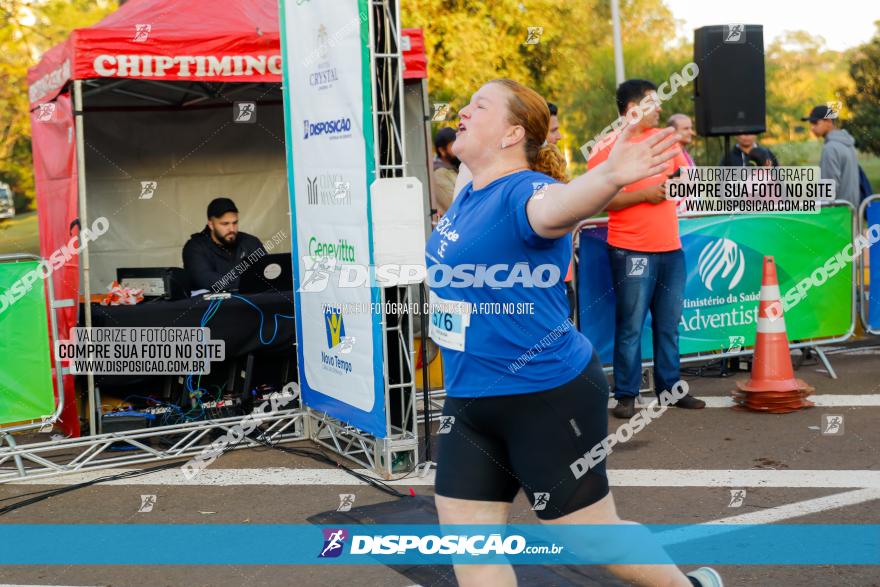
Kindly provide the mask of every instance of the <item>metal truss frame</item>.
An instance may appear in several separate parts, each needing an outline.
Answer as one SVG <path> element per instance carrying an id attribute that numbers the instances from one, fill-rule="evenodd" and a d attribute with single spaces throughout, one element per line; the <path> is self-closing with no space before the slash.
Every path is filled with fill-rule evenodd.
<path id="1" fill-rule="evenodd" d="M 387 479 L 395 474 L 412 471 L 418 461 L 417 402 L 412 318 L 409 313 L 382 315 L 386 420 L 386 437 L 377 438 L 322 412 L 305 407 L 259 416 L 263 422 L 263 439 L 270 442 L 287 442 L 308 439 L 370 469 Z M 242 416 L 161 427 L 16 446 L 11 436 L 7 436 L 10 447 L 0 449 L 0 482 L 47 477 L 69 473 L 193 456 L 210 447 L 215 438 L 233 430 L 247 416 Z M 378 178 L 403 177 L 406 172 L 404 122 L 403 61 L 400 33 L 400 14 L 398 0 L 371 0 L 369 19 L 371 45 L 371 71 L 375 160 Z M 409 304 L 417 285 L 383 288 L 380 295 L 383 309 L 386 302 Z M 171 447 L 157 448 L 150 445 L 153 438 L 175 436 Z M 245 438 L 232 448 L 262 446 L 256 440 Z M 89 87 L 89 94 L 105 90 L 122 93 L 119 87 Z M 199 97 L 182 105 L 205 100 L 207 96 L 188 90 Z M 81 99 L 83 86 L 80 82 L 73 93 Z M 81 133 L 81 117 L 76 118 Z"/>
<path id="2" fill-rule="evenodd" d="M 230 440 L 242 436 L 242 431 L 237 429 L 247 416 L 236 416 L 226 418 L 91 436 L 26 444 L 16 446 L 10 435 L 7 439 L 11 447 L 0 449 L 0 483 L 49 477 L 63 474 L 160 461 L 193 456 L 210 449 L 217 438 L 228 434 Z M 260 426 L 256 428 L 260 433 L 259 439 L 272 444 L 304 440 L 304 416 L 296 398 L 297 408 L 259 414 Z M 248 435 L 226 446 L 231 449 L 265 446 Z M 152 446 L 154 440 L 170 437 L 171 445 L 164 449 Z M 9 466 L 10 460 L 15 466 Z"/>
<path id="3" fill-rule="evenodd" d="M 310 408 L 306 408 L 308 431 L 309 438 L 314 442 L 373 471 L 385 479 L 390 479 L 397 473 L 411 472 L 414 468 L 419 458 L 417 406 L 417 396 L 415 384 L 415 354 L 413 342 L 412 313 L 406 312 L 399 314 L 387 314 L 383 316 L 383 335 L 386 429 L 386 438 L 377 438 L 324 413 Z M 387 304 L 409 304 L 417 285 L 383 288 L 381 298 L 382 308 Z M 393 347 L 394 353 L 388 354 Z"/>

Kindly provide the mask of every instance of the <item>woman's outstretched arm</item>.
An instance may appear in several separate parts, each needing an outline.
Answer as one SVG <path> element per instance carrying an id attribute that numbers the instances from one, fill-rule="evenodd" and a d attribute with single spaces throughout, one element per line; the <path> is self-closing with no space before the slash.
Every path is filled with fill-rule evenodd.
<path id="1" fill-rule="evenodd" d="M 644 178 L 664 171 L 668 160 L 676 156 L 678 150 L 673 147 L 677 141 L 674 129 L 668 128 L 640 142 L 630 142 L 636 131 L 634 126 L 629 126 L 623 132 L 612 149 L 607 160 L 602 164 L 566 184 L 553 184 L 546 189 L 544 197 L 530 199 L 527 205 L 527 213 L 529 222 L 535 232 L 544 238 L 558 238 L 571 232 L 580 221 L 601 211 L 622 187 Z"/>

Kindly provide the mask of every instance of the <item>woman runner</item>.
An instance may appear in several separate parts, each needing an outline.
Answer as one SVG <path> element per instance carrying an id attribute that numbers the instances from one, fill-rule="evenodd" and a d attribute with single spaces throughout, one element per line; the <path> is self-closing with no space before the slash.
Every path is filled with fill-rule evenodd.
<path id="1" fill-rule="evenodd" d="M 436 503 L 441 524 L 506 524 L 514 496 L 522 487 L 543 524 L 633 524 L 619 519 L 608 485 L 604 461 L 577 476 L 572 465 L 607 435 L 608 384 L 590 341 L 571 326 L 563 277 L 572 253 L 571 233 L 579 221 L 600 211 L 623 186 L 663 171 L 677 140 L 671 127 L 640 143 L 629 142 L 632 128 L 624 130 L 605 163 L 566 184 L 558 149 L 545 144 L 550 116 L 546 101 L 534 91 L 512 80 L 498 79 L 483 85 L 460 112 L 460 122 L 452 151 L 467 167 L 474 178 L 461 191 L 430 237 L 426 249 L 428 273 L 432 278 L 430 335 L 442 348 L 447 397 L 443 412 L 445 428 L 439 439 Z M 673 564 L 609 565 L 612 573 L 639 586 L 722 587 L 721 577 L 712 569 L 702 568 L 686 576 Z M 511 565 L 454 565 L 461 587 L 504 587 L 517 585 Z"/>

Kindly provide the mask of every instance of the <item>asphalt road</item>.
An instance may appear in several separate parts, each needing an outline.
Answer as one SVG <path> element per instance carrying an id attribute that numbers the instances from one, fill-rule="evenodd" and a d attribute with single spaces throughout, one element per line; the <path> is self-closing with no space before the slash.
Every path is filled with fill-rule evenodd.
<path id="1" fill-rule="evenodd" d="M 866 348 L 830 356 L 840 378 L 832 381 L 819 365 L 805 365 L 796 374 L 813 385 L 824 403 L 847 405 L 819 406 L 788 415 L 768 415 L 718 407 L 697 411 L 671 410 L 611 454 L 609 464 L 613 495 L 623 518 L 651 524 L 705 523 L 743 515 L 754 523 L 880 523 L 880 400 L 880 349 Z M 310 517 L 337 509 L 340 493 L 355 494 L 355 506 L 405 501 L 363 484 L 328 484 L 320 475 L 337 474 L 333 468 L 313 460 L 268 449 L 229 452 L 212 465 L 201 484 L 189 485 L 174 480 L 172 473 L 158 473 L 137 478 L 128 484 L 96 485 L 73 491 L 0 516 L 0 523 L 88 523 L 215 524 L 308 523 Z M 0 582 L 16 585 L 137 586 L 313 586 L 346 585 L 394 587 L 454 585 L 449 569 L 394 569 L 380 565 L 344 566 L 187 565 L 185 551 L 178 566 L 9 566 L 0 568 Z M 719 567 L 728 586 L 880 586 L 880 568 L 863 566 L 760 566 Z M 582 567 L 575 569 L 557 568 L 555 573 L 529 568 L 520 585 L 622 585 L 598 568 Z M 721 403 L 740 375 L 727 378 L 686 377 L 694 394 Z M 0 484 L 0 506 L 11 502 L 7 498 L 77 480 L 68 476 L 38 484 Z M 290 469 L 315 470 L 315 481 L 308 484 L 271 484 Z M 396 486 L 402 492 L 431 497 L 431 481 L 410 477 Z M 524 524 L 536 521 L 522 493 L 516 499 L 511 521 Z M 842 435 L 822 435 L 822 415 L 843 415 L 845 425 Z M 139 512 L 143 495 L 156 495 L 153 511 Z M 745 489 L 742 505 L 731 507 L 731 489 Z M 193 544 L 194 551 L 211 548 L 211 544 Z M 298 545 L 265 545 L 269 548 L 294 548 Z M 254 470 L 262 470 L 259 485 Z"/>

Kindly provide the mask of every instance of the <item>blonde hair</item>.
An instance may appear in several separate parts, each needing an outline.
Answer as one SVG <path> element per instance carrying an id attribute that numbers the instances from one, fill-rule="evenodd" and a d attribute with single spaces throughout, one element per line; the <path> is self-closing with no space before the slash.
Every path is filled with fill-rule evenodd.
<path id="1" fill-rule="evenodd" d="M 537 92 L 511 79 L 500 78 L 488 82 L 502 85 L 510 94 L 507 103 L 509 124 L 523 126 L 527 137 L 524 145 L 526 158 L 530 169 L 543 173 L 559 181 L 567 182 L 566 161 L 557 147 L 545 142 L 549 130 L 550 112 L 546 102 Z"/>

